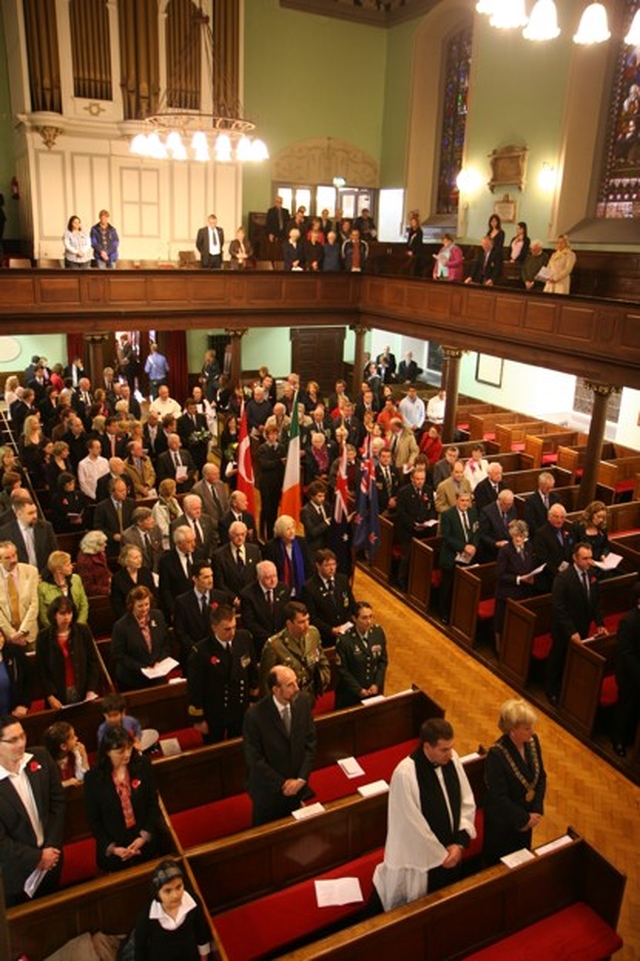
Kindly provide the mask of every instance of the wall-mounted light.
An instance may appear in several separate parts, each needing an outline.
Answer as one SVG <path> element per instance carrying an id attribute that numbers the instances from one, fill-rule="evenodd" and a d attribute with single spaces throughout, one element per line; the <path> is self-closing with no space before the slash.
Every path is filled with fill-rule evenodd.
<path id="1" fill-rule="evenodd" d="M 460 192 L 467 195 L 475 193 L 482 186 L 483 179 L 479 172 L 473 168 L 463 168 L 459 173 L 456 179 L 456 184 Z"/>
<path id="2" fill-rule="evenodd" d="M 548 163 L 543 162 L 542 167 L 538 176 L 538 182 L 541 189 L 545 191 L 551 191 L 555 188 L 556 182 L 556 174 L 555 167 Z"/>
<path id="3" fill-rule="evenodd" d="M 346 181 L 344 177 L 340 176 L 335 176 L 332 182 L 334 187 L 338 189 L 342 188 L 346 185 Z"/>
<path id="4" fill-rule="evenodd" d="M 577 32 L 572 39 L 576 44 L 589 45 L 605 42 L 610 38 L 611 34 L 608 27 L 607 14 L 606 7 L 601 3 L 595 2 L 590 4 L 584 11 Z"/>

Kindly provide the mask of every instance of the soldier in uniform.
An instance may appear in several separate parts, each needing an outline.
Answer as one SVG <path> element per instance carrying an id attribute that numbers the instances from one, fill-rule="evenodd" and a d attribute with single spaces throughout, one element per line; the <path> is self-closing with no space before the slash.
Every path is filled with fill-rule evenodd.
<path id="1" fill-rule="evenodd" d="M 312 708 L 316 700 L 328 687 L 330 680 L 330 666 L 322 646 L 319 632 L 316 627 L 310 625 L 310 618 L 306 605 L 297 601 L 290 601 L 285 608 L 285 626 L 283 630 L 269 638 L 263 649 L 260 664 L 260 687 L 263 694 L 268 693 L 267 679 L 272 668 L 279 664 L 290 668 L 295 672 L 299 689 L 309 698 Z"/>
<path id="2" fill-rule="evenodd" d="M 374 615 L 369 602 L 357 602 L 353 613 L 353 626 L 336 640 L 336 660 L 338 671 L 338 681 L 336 689 L 335 705 L 336 709 L 357 705 L 365 698 L 383 694 L 385 677 L 388 661 L 385 633 L 381 626 L 374 624 Z"/>
<path id="3" fill-rule="evenodd" d="M 188 711 L 194 722 L 194 727 L 201 732 L 206 743 L 215 743 L 231 737 L 241 736 L 244 716 L 248 708 L 250 698 L 258 695 L 258 674 L 253 642 L 247 630 L 236 630 L 236 616 L 232 606 L 220 605 L 211 611 L 211 634 L 195 646 L 188 662 Z"/>

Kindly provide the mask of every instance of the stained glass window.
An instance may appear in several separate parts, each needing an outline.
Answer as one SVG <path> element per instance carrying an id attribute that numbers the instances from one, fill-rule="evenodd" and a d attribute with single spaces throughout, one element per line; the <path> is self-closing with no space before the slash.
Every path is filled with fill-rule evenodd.
<path id="1" fill-rule="evenodd" d="M 615 70 L 605 149 L 604 172 L 597 205 L 597 216 L 608 218 L 640 218 L 640 47 L 630 47 L 622 41 Z M 625 0 L 624 36 L 628 30 L 633 16 L 640 7 L 640 0 Z"/>
<path id="2" fill-rule="evenodd" d="M 437 214 L 457 213 L 458 208 L 458 189 L 456 185 L 456 179 L 461 169 L 466 127 L 468 95 L 472 45 L 472 26 L 468 25 L 456 32 L 447 42 L 444 90 L 443 94 L 440 160 L 438 179 Z"/>

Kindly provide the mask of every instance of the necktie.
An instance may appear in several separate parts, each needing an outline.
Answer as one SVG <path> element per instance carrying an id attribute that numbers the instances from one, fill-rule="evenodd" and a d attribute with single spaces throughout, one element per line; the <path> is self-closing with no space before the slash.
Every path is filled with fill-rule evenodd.
<path id="1" fill-rule="evenodd" d="M 38 566 L 37 557 L 35 547 L 35 535 L 33 527 L 27 527 L 25 530 L 25 537 L 24 537 L 29 563 L 37 568 Z"/>
<path id="2" fill-rule="evenodd" d="M 467 515 L 466 511 L 462 511 L 462 520 L 463 528 L 465 539 L 468 543 L 469 535 L 469 524 Z"/>
<path id="3" fill-rule="evenodd" d="M 186 563 L 187 577 L 190 579 L 192 575 L 192 570 L 193 566 L 192 559 L 192 555 L 189 553 L 185 555 L 186 559 Z"/>
<path id="4" fill-rule="evenodd" d="M 212 484 L 210 487 L 211 494 L 214 504 L 219 507 L 220 503 L 218 495 L 214 485 Z"/>
<path id="5" fill-rule="evenodd" d="M 21 621 L 19 600 L 19 596 L 14 579 L 13 573 L 9 573 L 7 580 L 7 584 L 9 601 L 11 612 L 11 623 L 15 630 L 18 631 L 20 627 Z"/>
<path id="6" fill-rule="evenodd" d="M 202 539 L 200 524 L 196 521 L 193 526 L 195 534 L 196 547 L 200 548 L 203 544 L 203 537 Z"/>
<path id="7" fill-rule="evenodd" d="M 174 464 L 177 468 L 178 467 L 182 466 L 180 456 L 179 454 L 176 450 L 174 453 Z"/>
<path id="8" fill-rule="evenodd" d="M 122 534 L 123 528 L 122 503 L 118 500 L 116 503 L 116 510 L 119 530 Z"/>
<path id="9" fill-rule="evenodd" d="M 583 586 L 588 598 L 590 598 L 590 587 L 588 573 L 586 570 L 581 573 L 583 584 Z"/>
<path id="10" fill-rule="evenodd" d="M 548 510 L 549 506 L 549 498 L 547 494 L 543 494 L 543 501 L 546 509 Z"/>
<path id="11" fill-rule="evenodd" d="M 239 568 L 244 568 L 244 561 L 242 555 L 242 549 L 238 546 L 236 553 L 236 563 Z"/>
<path id="12" fill-rule="evenodd" d="M 505 527 L 508 528 L 509 522 L 507 513 L 503 513 L 502 516 Z"/>
<path id="13" fill-rule="evenodd" d="M 388 493 L 392 492 L 391 491 L 391 478 L 389 469 L 387 466 L 383 469 L 385 481 L 385 485 Z"/>
<path id="14" fill-rule="evenodd" d="M 562 529 L 558 529 L 556 533 L 557 538 L 560 545 L 564 546 L 564 542 L 563 533 Z"/>
<path id="15" fill-rule="evenodd" d="M 143 535 L 143 548 L 145 557 L 147 561 L 148 566 L 152 566 L 152 557 L 151 546 L 149 536 L 146 532 Z"/>
<path id="16" fill-rule="evenodd" d="M 266 593 L 267 598 L 267 602 L 271 612 L 273 613 L 274 602 L 273 595 L 273 590 L 269 589 Z"/>
<path id="17" fill-rule="evenodd" d="M 116 453 L 116 439 L 115 435 L 110 435 L 111 454 L 112 458 Z"/>
<path id="18" fill-rule="evenodd" d="M 207 596 L 206 594 L 202 594 L 201 599 L 201 610 L 203 615 L 206 615 L 207 611 Z"/>
<path id="19" fill-rule="evenodd" d="M 291 732 L 291 726 L 292 722 L 291 713 L 291 708 L 288 703 L 284 708 L 281 715 L 287 736 L 290 736 Z"/>

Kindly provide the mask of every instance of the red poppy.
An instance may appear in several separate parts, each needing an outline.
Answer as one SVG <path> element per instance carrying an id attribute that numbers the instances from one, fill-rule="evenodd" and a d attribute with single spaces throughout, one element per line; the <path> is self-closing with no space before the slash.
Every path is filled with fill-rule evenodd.
<path id="1" fill-rule="evenodd" d="M 35 760 L 32 760 L 29 764 L 29 769 L 31 772 L 35 772 L 41 769 L 41 765 Z"/>
<path id="2" fill-rule="evenodd" d="M 220 662 L 219 658 L 215 657 L 217 656 L 212 656 L 210 660 L 210 663 L 213 665 L 218 665 Z"/>
<path id="3" fill-rule="evenodd" d="M 131 785 L 134 790 L 138 788 L 139 787 L 141 783 L 139 779 L 136 779 L 132 780 Z"/>

